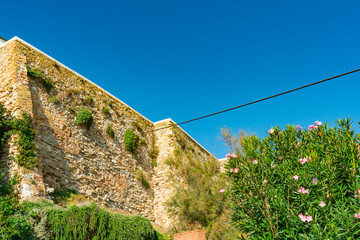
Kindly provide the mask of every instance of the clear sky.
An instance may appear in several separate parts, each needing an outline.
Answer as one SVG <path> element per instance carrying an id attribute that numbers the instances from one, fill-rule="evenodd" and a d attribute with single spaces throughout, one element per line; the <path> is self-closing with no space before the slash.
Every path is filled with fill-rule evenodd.
<path id="1" fill-rule="evenodd" d="M 0 6 L 0 36 L 8 39 L 18 36 L 89 79 L 113 94 L 152 121 L 171 118 L 177 123 L 238 105 L 355 69 L 360 68 L 360 1 L 306 0 L 296 1 L 283 0 L 191 1 L 148 0 L 116 1 L 78 1 L 74 0 L 52 1 L 21 0 L 17 1 L 3 1 Z M 218 158 L 223 158 L 228 150 L 218 138 L 222 127 L 226 126 L 235 130 L 242 129 L 263 137 L 271 126 L 300 125 L 306 127 L 317 120 L 333 124 L 337 119 L 351 117 L 357 127 L 360 120 L 360 79 L 360 72 L 301 91 L 199 121 L 182 125 L 183 129 Z"/>

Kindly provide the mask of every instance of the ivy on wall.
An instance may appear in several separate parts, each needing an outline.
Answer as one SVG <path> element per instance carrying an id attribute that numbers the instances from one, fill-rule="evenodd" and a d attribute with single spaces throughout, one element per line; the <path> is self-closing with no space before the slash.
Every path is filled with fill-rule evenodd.
<path id="1" fill-rule="evenodd" d="M 38 156 L 38 151 L 35 142 L 36 133 L 31 116 L 27 112 L 23 112 L 20 118 L 10 117 L 12 116 L 6 116 L 6 110 L 4 106 L 0 103 L 0 135 L 1 145 L 3 145 L 7 140 L 9 136 L 15 133 L 17 136 L 15 142 L 18 146 L 18 154 L 12 159 L 20 166 L 24 167 L 28 169 L 33 169 L 37 166 L 39 161 Z"/>
<path id="2" fill-rule="evenodd" d="M 23 112 L 21 117 L 13 120 L 13 128 L 18 135 L 16 142 L 18 146 L 18 153 L 14 160 L 16 162 L 20 165 L 28 169 L 32 169 L 37 167 L 39 160 L 37 156 L 38 153 L 36 145 L 34 141 L 36 136 L 35 128 L 33 125 L 31 116 L 27 112 Z"/>

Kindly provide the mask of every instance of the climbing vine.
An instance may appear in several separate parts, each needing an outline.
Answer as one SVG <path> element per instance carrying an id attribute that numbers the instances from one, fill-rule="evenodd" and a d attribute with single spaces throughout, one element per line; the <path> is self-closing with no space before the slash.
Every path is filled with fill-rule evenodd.
<path id="1" fill-rule="evenodd" d="M 37 167 L 39 160 L 37 156 L 38 154 L 37 148 L 35 143 L 35 139 L 36 135 L 35 128 L 33 125 L 31 117 L 27 112 L 23 112 L 20 118 L 12 120 L 13 130 L 18 134 L 16 142 L 18 146 L 18 153 L 14 160 L 16 162 L 20 165 L 28 169 L 32 169 Z"/>

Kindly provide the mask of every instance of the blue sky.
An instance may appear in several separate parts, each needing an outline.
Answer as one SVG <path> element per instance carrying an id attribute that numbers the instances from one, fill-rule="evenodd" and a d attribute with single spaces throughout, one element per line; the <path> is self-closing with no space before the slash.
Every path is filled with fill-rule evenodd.
<path id="1" fill-rule="evenodd" d="M 67 1 L 23 1 L 3 1 L 0 10 L 1 21 L 0 36 L 8 39 L 18 36 L 91 80 L 113 94 L 152 121 L 168 118 L 180 122 L 235 106 L 358 68 L 360 68 L 360 24 L 360 1 L 303 0 L 299 1 L 267 1 L 263 0 L 233 1 L 156 1 Z M 223 158 L 228 150 L 219 139 L 221 127 L 227 126 L 235 130 L 242 129 L 263 137 L 271 126 L 300 125 L 306 127 L 317 120 L 333 124 L 337 119 L 351 117 L 355 125 L 360 119 L 359 102 L 360 72 L 301 91 L 199 121 L 182 125 L 183 129 L 218 158 Z"/>

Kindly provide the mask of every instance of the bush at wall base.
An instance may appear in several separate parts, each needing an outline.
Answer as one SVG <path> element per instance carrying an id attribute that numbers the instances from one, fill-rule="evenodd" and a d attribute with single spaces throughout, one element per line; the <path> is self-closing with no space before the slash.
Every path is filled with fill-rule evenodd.
<path id="1" fill-rule="evenodd" d="M 226 167 L 226 172 L 231 188 L 229 192 L 233 203 L 233 210 L 232 219 L 236 226 L 248 235 L 250 239 L 360 239 L 360 152 L 359 137 L 351 127 L 350 120 L 338 120 L 337 127 L 332 128 L 317 121 L 314 125 L 310 125 L 309 129 L 304 130 L 299 126 L 288 126 L 281 131 L 279 127 L 270 129 L 267 138 L 260 139 L 255 136 L 248 136 L 243 140 L 241 145 L 242 149 L 238 149 L 237 155 L 228 155 L 229 161 Z"/>

